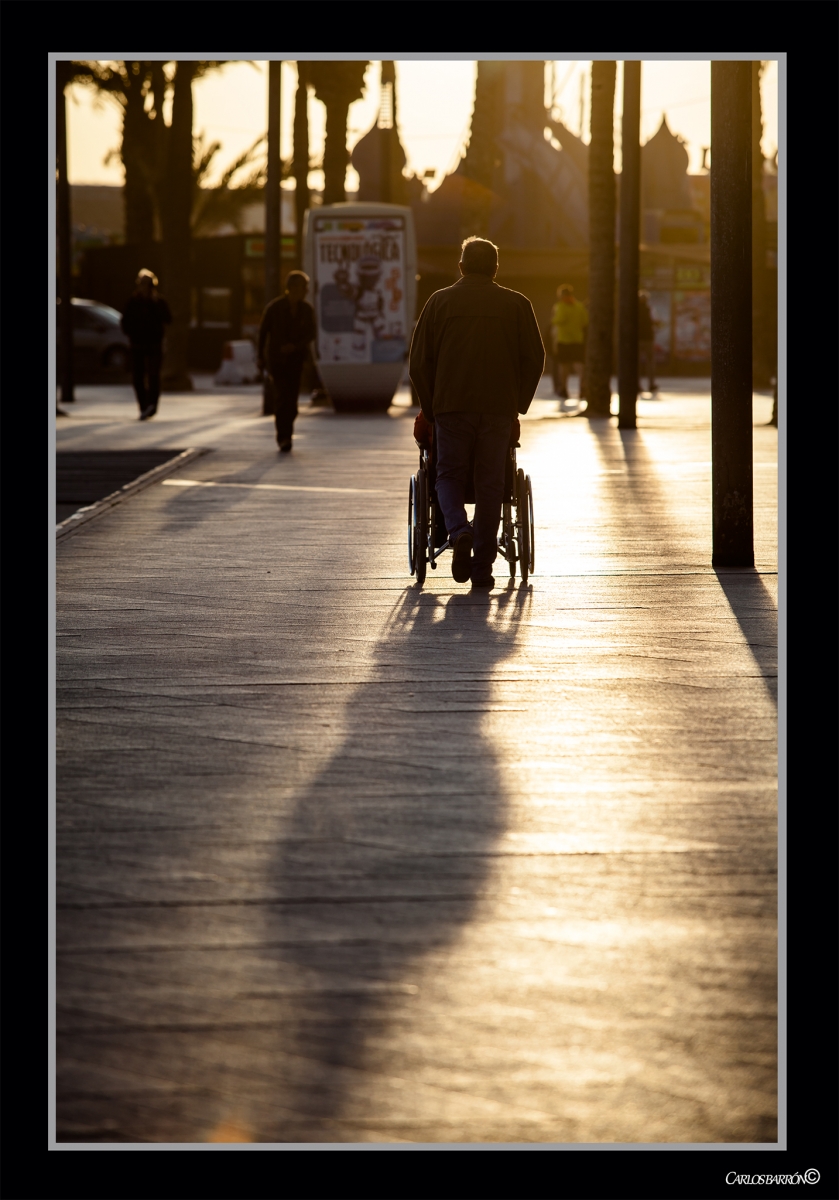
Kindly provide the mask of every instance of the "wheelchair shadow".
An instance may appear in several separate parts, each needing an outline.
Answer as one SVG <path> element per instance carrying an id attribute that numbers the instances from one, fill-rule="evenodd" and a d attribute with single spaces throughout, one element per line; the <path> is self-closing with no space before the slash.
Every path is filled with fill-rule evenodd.
<path id="1" fill-rule="evenodd" d="M 272 1117 L 252 1115 L 262 1141 L 364 1141 L 377 1122 L 370 1107 L 371 1083 L 381 1114 L 375 1076 L 419 1078 L 421 1054 L 411 1041 L 412 1016 L 422 1004 L 421 961 L 442 955 L 474 917 L 492 869 L 491 852 L 505 828 L 507 801 L 496 750 L 483 729 L 497 666 L 514 652 L 520 624 L 529 604 L 531 590 L 511 584 L 506 591 L 440 597 L 408 587 L 394 610 L 376 650 L 369 679 L 349 699 L 344 741 L 309 786 L 294 801 L 277 853 L 272 891 L 288 901 L 267 908 L 267 934 L 280 991 L 293 999 L 275 1009 L 278 1037 Z"/>

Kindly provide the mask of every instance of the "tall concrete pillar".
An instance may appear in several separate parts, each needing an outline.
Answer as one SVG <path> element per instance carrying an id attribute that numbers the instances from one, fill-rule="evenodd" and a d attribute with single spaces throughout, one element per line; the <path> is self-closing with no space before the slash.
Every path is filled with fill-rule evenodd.
<path id="1" fill-rule="evenodd" d="M 641 62 L 624 61 L 622 133 L 621 137 L 622 167 L 620 191 L 619 308 L 619 415 L 618 428 L 635 428 L 638 385 L 638 306 L 640 215 L 640 114 Z"/>
<path id="2" fill-rule="evenodd" d="M 752 67 L 749 61 L 713 61 L 711 65 L 711 271 L 712 487 L 713 566 L 753 567 L 752 356 L 752 204 L 751 99 Z"/>

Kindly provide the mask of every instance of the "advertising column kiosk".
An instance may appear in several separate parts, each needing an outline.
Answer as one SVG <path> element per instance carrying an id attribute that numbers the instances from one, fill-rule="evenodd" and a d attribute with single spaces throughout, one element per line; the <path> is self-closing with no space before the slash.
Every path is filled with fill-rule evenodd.
<path id="1" fill-rule="evenodd" d="M 321 377 L 337 411 L 383 411 L 388 408 L 402 378 L 415 318 L 416 292 L 416 250 L 412 211 L 409 207 L 382 203 L 342 203 L 310 209 L 305 216 L 304 268 L 311 280 L 317 330 L 315 357 Z"/>

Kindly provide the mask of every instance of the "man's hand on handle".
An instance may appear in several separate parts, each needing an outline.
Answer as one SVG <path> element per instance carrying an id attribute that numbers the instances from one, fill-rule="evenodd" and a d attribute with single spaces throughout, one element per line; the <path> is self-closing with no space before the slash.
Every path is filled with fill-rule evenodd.
<path id="1" fill-rule="evenodd" d="M 430 451 L 433 440 L 434 428 L 433 424 L 428 421 L 421 410 L 415 418 L 413 433 L 415 441 L 419 448 Z"/>

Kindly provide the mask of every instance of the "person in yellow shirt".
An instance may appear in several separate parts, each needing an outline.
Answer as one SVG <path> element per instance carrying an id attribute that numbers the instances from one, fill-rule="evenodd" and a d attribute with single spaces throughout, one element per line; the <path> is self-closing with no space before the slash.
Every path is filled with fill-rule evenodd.
<path id="1" fill-rule="evenodd" d="M 585 360 L 585 343 L 588 315 L 586 308 L 574 295 L 573 286 L 566 284 L 557 288 L 557 303 L 553 306 L 551 322 L 552 347 L 555 366 L 555 389 L 561 401 L 569 399 L 567 387 L 569 373 L 577 373 L 580 383 L 580 399 L 584 398 L 583 368 Z"/>

